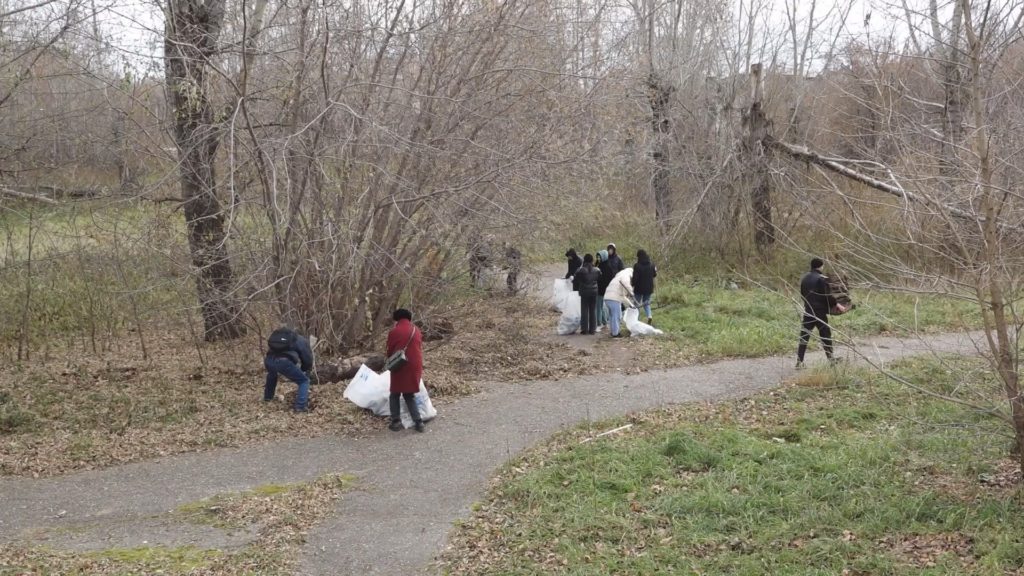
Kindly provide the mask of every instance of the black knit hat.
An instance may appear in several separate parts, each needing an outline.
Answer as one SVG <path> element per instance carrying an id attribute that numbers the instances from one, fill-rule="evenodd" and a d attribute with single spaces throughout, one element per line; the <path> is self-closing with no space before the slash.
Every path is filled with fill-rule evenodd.
<path id="1" fill-rule="evenodd" d="M 817 257 L 813 257 L 810 262 L 810 268 L 813 270 L 821 268 L 824 264 L 823 260 Z"/>

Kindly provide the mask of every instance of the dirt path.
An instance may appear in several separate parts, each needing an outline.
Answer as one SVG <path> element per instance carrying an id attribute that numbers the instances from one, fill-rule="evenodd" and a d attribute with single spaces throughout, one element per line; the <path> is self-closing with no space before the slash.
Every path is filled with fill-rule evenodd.
<path id="1" fill-rule="evenodd" d="M 283 440 L 258 447 L 191 454 L 48 479 L 7 478 L 0 481 L 0 542 L 24 540 L 60 548 L 80 549 L 163 544 L 167 545 L 238 546 L 237 540 L 152 520 L 179 505 L 214 495 L 271 483 L 307 481 L 333 471 L 357 476 L 357 488 L 342 499 L 333 517 L 310 532 L 299 573 L 313 575 L 407 573 L 422 570 L 442 547 L 454 520 L 465 516 L 497 466 L 563 427 L 672 403 L 735 397 L 775 386 L 792 374 L 791 357 L 735 360 L 634 375 L 596 375 L 567 380 L 492 385 L 482 393 L 448 405 L 426 434 L 381 432 L 361 439 L 328 436 L 311 440 Z M 974 353 L 977 347 L 969 334 L 946 334 L 923 341 L 876 339 L 860 344 L 859 352 L 877 363 L 928 351 Z"/>

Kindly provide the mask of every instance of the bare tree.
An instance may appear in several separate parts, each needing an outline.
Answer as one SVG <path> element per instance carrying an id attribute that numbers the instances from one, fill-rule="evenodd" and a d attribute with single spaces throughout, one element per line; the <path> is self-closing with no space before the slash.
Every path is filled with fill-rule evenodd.
<path id="1" fill-rule="evenodd" d="M 223 207 L 217 193 L 216 156 L 220 141 L 220 132 L 209 92 L 211 80 L 208 76 L 211 58 L 216 54 L 225 11 L 225 0 L 171 0 L 166 4 L 165 63 L 167 92 L 171 107 L 174 137 L 178 149 L 182 198 L 193 264 L 196 270 L 196 284 L 204 321 L 204 335 L 207 340 L 233 339 L 242 333 L 237 306 L 232 300 L 234 286 Z"/>

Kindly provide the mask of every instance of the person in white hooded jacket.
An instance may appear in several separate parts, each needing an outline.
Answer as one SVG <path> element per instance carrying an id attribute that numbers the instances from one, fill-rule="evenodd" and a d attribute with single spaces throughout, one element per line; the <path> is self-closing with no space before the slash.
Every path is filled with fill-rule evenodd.
<path id="1" fill-rule="evenodd" d="M 634 292 L 632 284 L 633 268 L 626 268 L 614 276 L 607 288 L 604 299 L 608 306 L 609 316 L 610 333 L 613 338 L 621 337 L 620 328 L 623 305 L 629 306 L 631 301 L 634 297 Z"/>

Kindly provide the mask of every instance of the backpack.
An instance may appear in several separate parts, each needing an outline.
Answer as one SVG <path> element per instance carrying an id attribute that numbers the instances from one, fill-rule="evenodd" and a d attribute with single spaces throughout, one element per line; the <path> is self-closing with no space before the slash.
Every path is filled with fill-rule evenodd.
<path id="1" fill-rule="evenodd" d="M 272 332 L 268 339 L 268 348 L 271 353 L 286 353 L 295 350 L 296 333 L 288 328 L 278 328 Z"/>

